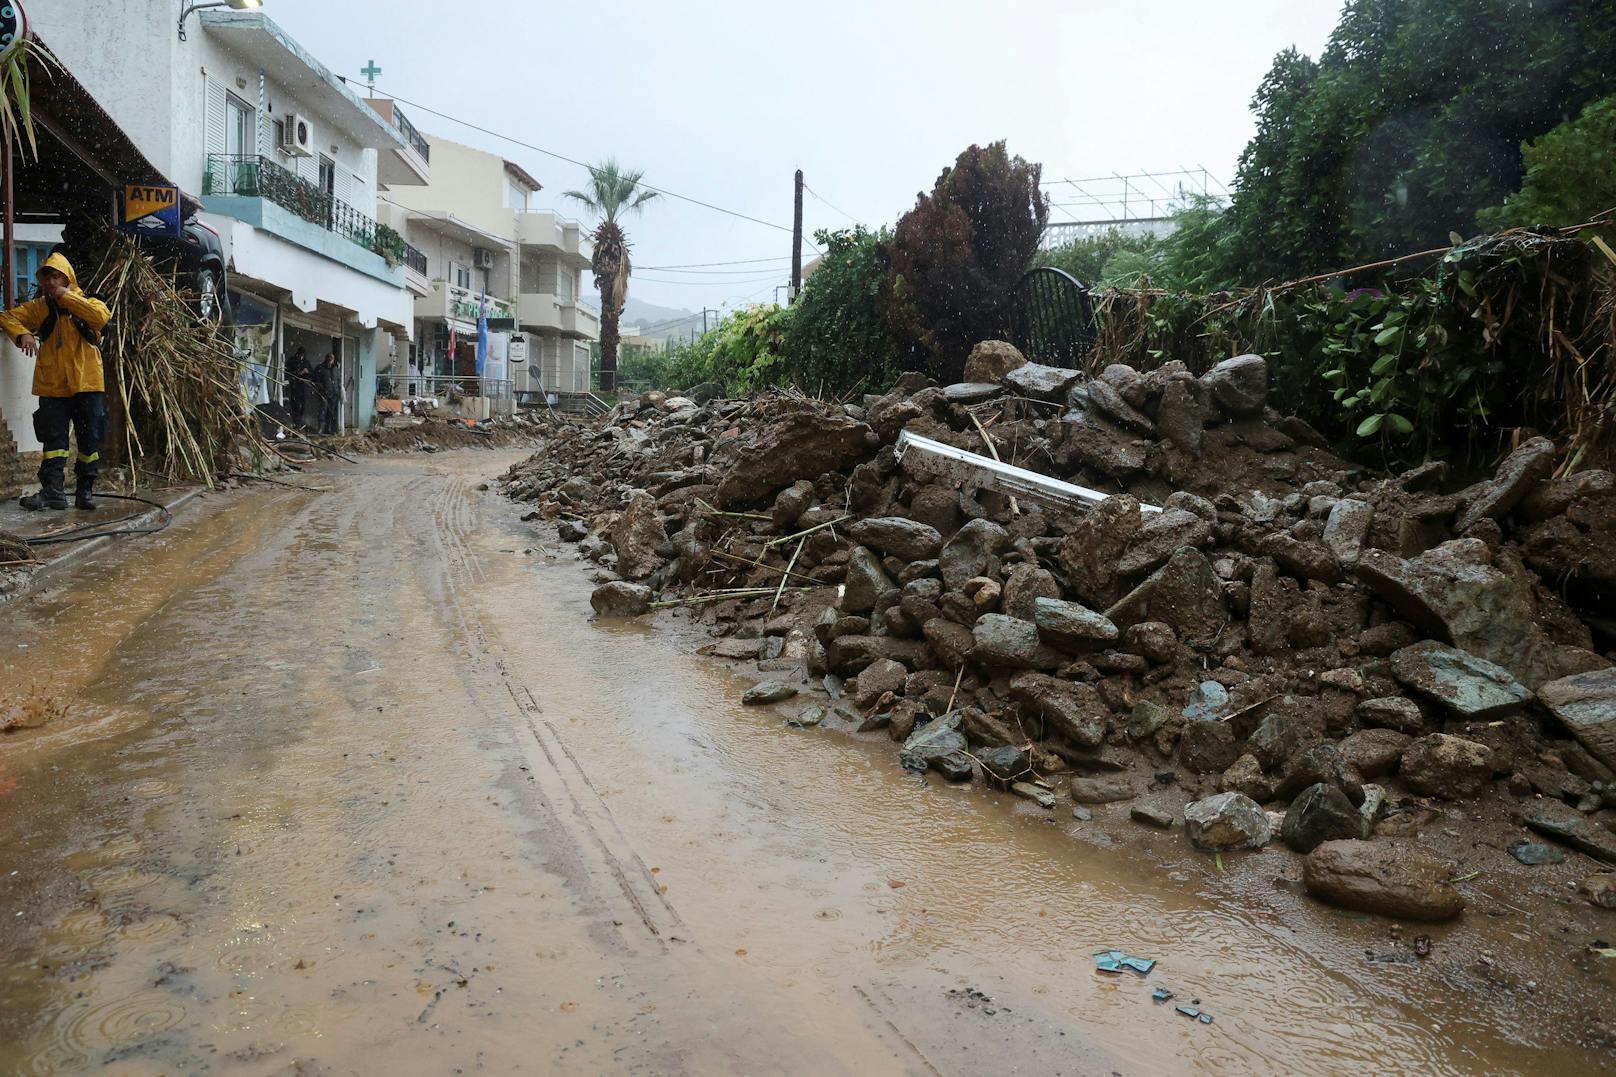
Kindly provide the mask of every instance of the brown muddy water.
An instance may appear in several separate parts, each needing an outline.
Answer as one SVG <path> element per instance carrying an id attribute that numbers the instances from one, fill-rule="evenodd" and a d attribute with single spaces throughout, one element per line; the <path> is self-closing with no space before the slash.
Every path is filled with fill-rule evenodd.
<path id="1" fill-rule="evenodd" d="M 1461 1073 L 1596 1072 L 1608 1059 L 1561 1045 L 1544 1014 L 1458 991 L 1430 966 L 1365 962 L 1387 925 L 1324 910 L 1276 886 L 1259 853 L 1210 884 L 1135 848 L 1099 848 L 1072 838 L 1066 821 L 1005 797 L 930 784 L 897 768 L 891 743 L 784 726 L 782 711 L 740 708 L 742 682 L 692 653 L 701 640 L 679 628 L 589 622 L 586 581 L 571 557 L 543 545 L 515 507 L 476 487 L 515 455 L 474 452 L 378 459 L 327 475 L 334 493 L 256 492 L 212 496 L 160 536 L 105 556 L 49 590 L 0 609 L 0 685 L 71 704 L 66 718 L 0 740 L 0 1073 L 209 1073 Z M 1097 975 L 1090 954 L 1111 946 L 1160 961 L 1148 978 Z M 1201 1025 L 1150 999 L 1156 986 L 1199 1001 L 1215 1022 Z"/>

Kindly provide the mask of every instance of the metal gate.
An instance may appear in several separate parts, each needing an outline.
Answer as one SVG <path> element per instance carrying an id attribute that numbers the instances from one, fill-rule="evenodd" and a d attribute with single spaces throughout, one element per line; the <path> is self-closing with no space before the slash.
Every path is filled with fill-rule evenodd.
<path id="1" fill-rule="evenodd" d="M 1063 270 L 1051 267 L 1040 267 L 1027 272 L 1015 287 L 1010 308 L 1010 340 L 1030 359 L 1050 365 L 1076 368 L 1095 343 L 1096 335 L 1093 305 L 1088 287 Z"/>

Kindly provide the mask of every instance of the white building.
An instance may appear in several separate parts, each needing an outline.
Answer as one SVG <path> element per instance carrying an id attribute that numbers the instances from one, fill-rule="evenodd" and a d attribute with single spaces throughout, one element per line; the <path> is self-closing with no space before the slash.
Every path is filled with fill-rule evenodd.
<path id="1" fill-rule="evenodd" d="M 581 297 L 582 273 L 590 265 L 591 247 L 581 224 L 533 204 L 541 184 L 513 161 L 436 136 L 429 136 L 433 173 L 428 186 L 390 190 L 382 200 L 381 219 L 400 231 L 422 257 L 408 269 L 407 285 L 415 294 L 416 354 L 422 372 L 465 377 L 474 373 L 478 310 L 486 291 L 490 324 L 490 349 L 483 377 L 510 381 L 517 395 L 589 390 L 590 345 L 599 338 L 599 313 Z M 525 361 L 508 362 L 514 342 Z M 391 102 L 371 102 L 384 113 Z"/>
<path id="2" fill-rule="evenodd" d="M 385 119 L 262 13 L 227 10 L 196 11 L 178 28 L 175 0 L 58 0 L 29 10 L 35 26 L 56 53 L 151 160 L 188 194 L 201 196 L 205 220 L 223 239 L 239 338 L 267 377 L 255 387 L 259 403 L 268 399 L 285 357 L 301 345 L 314 360 L 331 351 L 342 361 L 346 392 L 344 427 L 368 427 L 374 413 L 376 370 L 407 349 L 414 318 L 404 265 L 412 256 L 401 236 L 376 221 L 378 193 L 394 187 L 425 184 L 429 178 L 428 149 L 398 111 Z"/>

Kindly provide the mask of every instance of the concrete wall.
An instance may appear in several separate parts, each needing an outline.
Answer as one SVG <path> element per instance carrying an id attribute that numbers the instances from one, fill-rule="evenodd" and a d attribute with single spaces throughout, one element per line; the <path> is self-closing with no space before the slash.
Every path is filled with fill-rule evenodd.
<path id="1" fill-rule="evenodd" d="M 432 182 L 429 186 L 397 189 L 389 192 L 389 200 L 414 210 L 449 214 L 493 235 L 515 240 L 515 212 L 505 205 L 505 186 L 507 175 L 502 157 L 471 148 L 440 136 L 430 135 L 426 138 L 431 145 Z"/>

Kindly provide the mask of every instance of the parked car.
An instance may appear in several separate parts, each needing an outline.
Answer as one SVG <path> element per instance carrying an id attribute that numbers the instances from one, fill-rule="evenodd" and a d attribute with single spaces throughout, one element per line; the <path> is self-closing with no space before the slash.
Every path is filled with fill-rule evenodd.
<path id="1" fill-rule="evenodd" d="M 194 209 L 184 220 L 180 237 L 164 233 L 155 227 L 134 233 L 131 238 L 157 264 L 173 269 L 179 288 L 196 294 L 195 307 L 199 319 L 225 329 L 233 324 L 234 318 L 227 291 L 227 273 L 222 242 L 218 233 L 199 218 Z M 77 242 L 83 219 L 72 214 L 64 227 L 62 247 L 69 257 L 83 244 Z"/>

